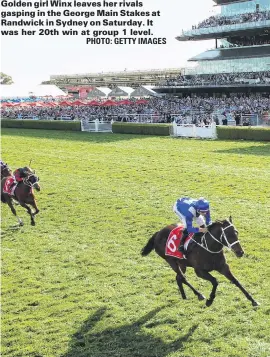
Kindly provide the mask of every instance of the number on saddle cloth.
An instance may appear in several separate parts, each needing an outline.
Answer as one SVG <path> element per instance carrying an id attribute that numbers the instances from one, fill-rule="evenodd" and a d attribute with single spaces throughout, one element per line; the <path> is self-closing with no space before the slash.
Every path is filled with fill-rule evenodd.
<path id="1" fill-rule="evenodd" d="M 10 177 L 6 179 L 3 189 L 3 193 L 6 193 L 10 195 L 14 195 L 14 192 L 17 185 L 14 177 Z"/>

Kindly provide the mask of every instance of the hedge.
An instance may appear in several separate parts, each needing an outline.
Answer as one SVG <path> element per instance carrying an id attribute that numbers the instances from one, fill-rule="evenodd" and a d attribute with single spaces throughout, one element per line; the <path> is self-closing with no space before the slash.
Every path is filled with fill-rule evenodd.
<path id="1" fill-rule="evenodd" d="M 270 128 L 258 127 L 239 127 L 221 126 L 217 126 L 217 133 L 218 139 L 222 140 L 226 139 L 233 140 L 242 140 L 263 141 L 270 141 Z"/>
<path id="2" fill-rule="evenodd" d="M 1 127 L 4 128 L 14 128 L 35 129 L 57 130 L 76 131 L 81 131 L 81 122 L 79 121 L 71 121 L 49 120 L 32 120 L 10 119 L 1 119 Z"/>
<path id="3" fill-rule="evenodd" d="M 114 122 L 112 125 L 112 133 L 131 134 L 148 135 L 165 136 L 169 136 L 172 126 L 171 124 L 151 124 L 129 123 L 120 123 Z"/>
<path id="4" fill-rule="evenodd" d="M 10 119 L 1 119 L 1 126 L 4 128 L 15 128 L 59 130 L 74 131 L 81 131 L 81 122 L 79 121 L 42 120 L 32 120 Z M 221 140 L 241 140 L 264 141 L 270 141 L 270 128 L 258 127 L 245 127 L 223 126 L 217 126 L 217 137 Z M 147 135 L 169 136 L 172 130 L 172 124 L 147 124 L 114 122 L 112 126 L 112 133 Z"/>

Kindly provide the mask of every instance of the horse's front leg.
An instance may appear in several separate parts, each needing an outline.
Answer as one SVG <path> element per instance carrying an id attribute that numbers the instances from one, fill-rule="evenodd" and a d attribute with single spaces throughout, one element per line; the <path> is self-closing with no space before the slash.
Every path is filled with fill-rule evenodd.
<path id="1" fill-rule="evenodd" d="M 259 303 L 254 300 L 253 298 L 247 291 L 234 276 L 231 272 L 229 267 L 228 264 L 225 264 L 225 265 L 220 272 L 222 274 L 230 281 L 238 287 L 244 294 L 249 301 L 251 301 L 252 305 L 255 306 L 259 306 Z"/>
<path id="2" fill-rule="evenodd" d="M 20 205 L 27 210 L 28 214 L 30 215 L 31 221 L 31 225 L 34 226 L 35 224 L 34 215 L 30 207 L 28 206 L 23 202 L 20 202 L 19 200 Z"/>
<path id="3" fill-rule="evenodd" d="M 206 306 L 208 307 L 211 306 L 216 296 L 216 291 L 218 284 L 217 280 L 208 272 L 204 270 L 196 269 L 195 268 L 195 272 L 197 276 L 212 283 L 212 290 L 209 297 L 206 302 Z"/>
<path id="4" fill-rule="evenodd" d="M 10 197 L 5 197 L 7 203 L 11 210 L 13 214 L 17 219 L 20 226 L 24 226 L 22 225 L 24 224 L 22 220 L 19 216 L 18 217 L 16 211 L 13 205 L 12 200 Z"/>
<path id="5" fill-rule="evenodd" d="M 33 214 L 33 216 L 34 216 L 39 213 L 39 210 L 37 206 L 36 201 L 34 198 L 33 201 L 31 203 L 32 207 L 36 210 L 35 211 Z"/>

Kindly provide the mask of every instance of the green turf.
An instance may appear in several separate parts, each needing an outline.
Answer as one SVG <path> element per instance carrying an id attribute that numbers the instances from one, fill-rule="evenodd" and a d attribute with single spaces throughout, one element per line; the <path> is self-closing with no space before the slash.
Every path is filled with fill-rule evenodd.
<path id="1" fill-rule="evenodd" d="M 35 228 L 30 225 L 30 218 L 22 208 L 16 207 L 25 224 L 22 228 L 13 227 L 17 222 L 6 205 L 2 206 L 2 356 L 17 357 L 210 357 L 270 357 L 270 285 L 269 220 L 270 144 L 241 141 L 208 141 L 129 135 L 76 133 L 34 130 L 2 129 L 2 158 L 14 169 L 28 164 L 30 159 L 40 178 L 42 191 L 36 194 L 40 210 Z M 208 309 L 185 287 L 188 300 L 182 301 L 176 284 L 174 272 L 154 252 L 147 257 L 141 257 L 140 251 L 153 233 L 168 224 L 177 221 L 172 209 L 173 202 L 182 194 L 194 197 L 204 196 L 211 201 L 213 219 L 221 219 L 232 215 L 246 254 L 239 260 L 229 251 L 226 256 L 235 275 L 261 305 L 255 309 L 238 289 L 217 273 L 212 273 L 220 282 L 214 304 Z M 190 282 L 206 296 L 211 292 L 210 284 L 196 277 L 191 268 L 187 273 Z"/>

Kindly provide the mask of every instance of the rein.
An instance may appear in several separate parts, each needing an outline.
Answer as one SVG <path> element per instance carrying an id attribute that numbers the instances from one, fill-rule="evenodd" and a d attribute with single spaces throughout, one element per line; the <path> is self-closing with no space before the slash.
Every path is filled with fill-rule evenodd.
<path id="1" fill-rule="evenodd" d="M 236 241 L 231 244 L 229 242 L 226 235 L 225 230 L 230 227 L 234 227 L 233 224 L 230 224 L 230 225 L 224 228 L 222 226 L 221 229 L 222 231 L 220 236 L 219 239 L 213 236 L 211 232 L 208 231 L 208 232 L 204 234 L 201 238 L 201 243 L 199 243 L 195 240 L 192 238 L 193 241 L 202 248 L 209 252 L 209 253 L 216 254 L 220 253 L 223 249 L 223 247 L 228 247 L 226 248 L 231 249 L 235 244 L 239 243 L 239 240 Z M 208 247 L 206 240 L 206 234 L 208 233 L 212 239 L 219 243 L 222 247 L 219 251 L 211 251 Z M 225 244 L 221 241 L 224 240 L 225 242 Z"/>

